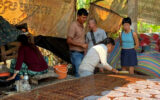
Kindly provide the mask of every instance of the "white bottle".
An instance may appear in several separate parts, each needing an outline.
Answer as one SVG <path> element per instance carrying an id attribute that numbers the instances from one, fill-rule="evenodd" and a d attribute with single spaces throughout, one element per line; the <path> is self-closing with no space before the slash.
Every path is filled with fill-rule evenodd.
<path id="1" fill-rule="evenodd" d="M 27 73 L 25 73 L 23 81 L 23 87 L 24 91 L 32 90 L 31 89 L 31 87 L 28 80 L 29 80 L 29 75 L 28 77 Z"/>
<path id="2" fill-rule="evenodd" d="M 28 74 L 26 72 L 24 75 L 24 81 L 28 81 L 29 79 Z"/>

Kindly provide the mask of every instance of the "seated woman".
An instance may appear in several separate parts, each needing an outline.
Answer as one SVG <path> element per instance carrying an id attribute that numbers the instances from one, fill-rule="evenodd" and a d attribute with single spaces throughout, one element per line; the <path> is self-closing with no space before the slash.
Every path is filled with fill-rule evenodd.
<path id="1" fill-rule="evenodd" d="M 84 77 L 86 76 L 93 75 L 94 73 L 95 66 L 96 67 L 98 67 L 103 69 L 103 68 L 113 72 L 118 73 L 118 71 L 108 64 L 106 58 L 107 60 L 107 53 L 113 52 L 112 51 L 114 48 L 115 43 L 113 39 L 111 38 L 107 38 L 99 44 L 91 48 L 86 55 L 83 60 L 79 68 L 79 71 L 80 77 Z"/>
<path id="2" fill-rule="evenodd" d="M 28 37 L 25 35 L 19 35 L 17 39 L 17 42 L 18 40 L 21 44 L 21 46 L 19 48 L 18 52 L 18 56 L 14 72 L 13 76 L 12 76 L 6 80 L 10 80 L 15 79 L 16 75 L 17 77 L 17 74 L 21 72 L 22 65 L 23 61 L 28 67 L 27 69 L 26 67 L 26 73 L 27 71 L 28 75 L 32 76 L 45 73 L 48 71 L 48 66 L 43 57 L 41 53 L 37 47 L 33 44 L 28 41 Z M 24 67 L 23 69 L 25 69 Z"/>

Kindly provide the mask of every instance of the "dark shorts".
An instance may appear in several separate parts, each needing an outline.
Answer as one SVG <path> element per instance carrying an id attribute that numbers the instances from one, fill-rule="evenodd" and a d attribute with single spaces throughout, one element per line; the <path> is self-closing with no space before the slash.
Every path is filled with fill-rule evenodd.
<path id="1" fill-rule="evenodd" d="M 122 49 L 121 54 L 121 66 L 129 67 L 132 66 L 137 66 L 138 61 L 137 58 L 137 54 L 135 49 Z"/>

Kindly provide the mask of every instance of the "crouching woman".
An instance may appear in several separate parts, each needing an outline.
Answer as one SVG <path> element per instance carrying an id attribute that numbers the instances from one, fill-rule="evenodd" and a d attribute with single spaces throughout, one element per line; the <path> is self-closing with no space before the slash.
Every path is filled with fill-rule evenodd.
<path id="1" fill-rule="evenodd" d="M 80 77 L 82 77 L 89 76 L 94 74 L 94 70 L 97 66 L 98 67 L 102 69 L 106 69 L 115 73 L 119 73 L 118 72 L 116 69 L 112 68 L 112 66 L 107 63 L 107 54 L 112 52 L 112 51 L 114 48 L 115 43 L 113 39 L 111 38 L 107 38 L 99 44 L 91 48 L 86 55 L 83 60 L 80 66 L 79 71 Z"/>

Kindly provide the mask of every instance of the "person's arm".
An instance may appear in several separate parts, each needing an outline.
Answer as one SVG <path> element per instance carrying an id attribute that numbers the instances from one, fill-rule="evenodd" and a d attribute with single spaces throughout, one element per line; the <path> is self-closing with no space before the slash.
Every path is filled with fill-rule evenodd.
<path id="1" fill-rule="evenodd" d="M 85 47 L 85 52 L 84 52 L 86 56 L 88 49 L 89 37 L 88 36 L 89 32 L 88 32 L 85 37 L 85 42 L 87 45 L 86 49 Z"/>
<path id="2" fill-rule="evenodd" d="M 104 73 L 104 67 L 106 69 L 107 66 L 100 65 L 99 68 L 100 72 Z M 111 69 L 113 70 L 109 70 L 115 73 L 119 73 L 117 72 L 119 71 L 113 68 Z M 102 66 L 103 66 L 103 67 L 102 68 Z"/>
<path id="3" fill-rule="evenodd" d="M 122 41 L 121 36 L 121 32 L 119 32 L 119 34 L 120 46 L 122 46 Z"/>
<path id="4" fill-rule="evenodd" d="M 70 37 L 67 37 L 67 42 L 70 46 L 71 45 L 84 48 L 85 49 L 89 46 L 87 44 L 83 44 L 78 42 L 72 41 L 74 40 Z"/>
<path id="5" fill-rule="evenodd" d="M 139 41 L 138 36 L 136 32 L 133 32 L 133 35 L 135 43 L 135 49 L 138 49 L 139 45 Z"/>
<path id="6" fill-rule="evenodd" d="M 105 63 L 104 68 L 115 73 L 119 73 L 117 72 L 119 71 L 114 68 L 111 68 L 113 67 L 106 62 L 106 65 Z"/>
<path id="7" fill-rule="evenodd" d="M 118 71 L 116 69 L 112 68 L 112 66 L 108 64 L 107 59 L 106 61 L 107 55 L 107 50 L 105 51 L 106 50 L 101 50 L 99 53 L 100 61 L 103 66 L 103 68 L 107 69 L 108 70 L 113 72 L 118 73 Z"/>
<path id="8" fill-rule="evenodd" d="M 15 79 L 15 78 L 18 73 L 14 73 L 12 76 L 7 79 L 7 81 Z"/>
<path id="9" fill-rule="evenodd" d="M 67 43 L 70 45 L 77 46 L 78 47 L 87 48 L 87 44 L 83 44 L 78 42 L 73 41 L 74 35 L 75 37 L 76 30 L 74 25 L 73 23 L 70 27 L 69 32 L 67 36 Z"/>
<path id="10" fill-rule="evenodd" d="M 18 51 L 18 56 L 15 68 L 13 76 L 10 77 L 6 80 L 11 80 L 15 79 L 16 76 L 19 72 L 22 66 L 22 65 L 24 58 L 24 50 L 21 46 Z"/>
<path id="11" fill-rule="evenodd" d="M 88 36 L 89 32 L 88 32 L 85 37 L 85 43 L 88 44 L 89 42 L 89 37 Z"/>

